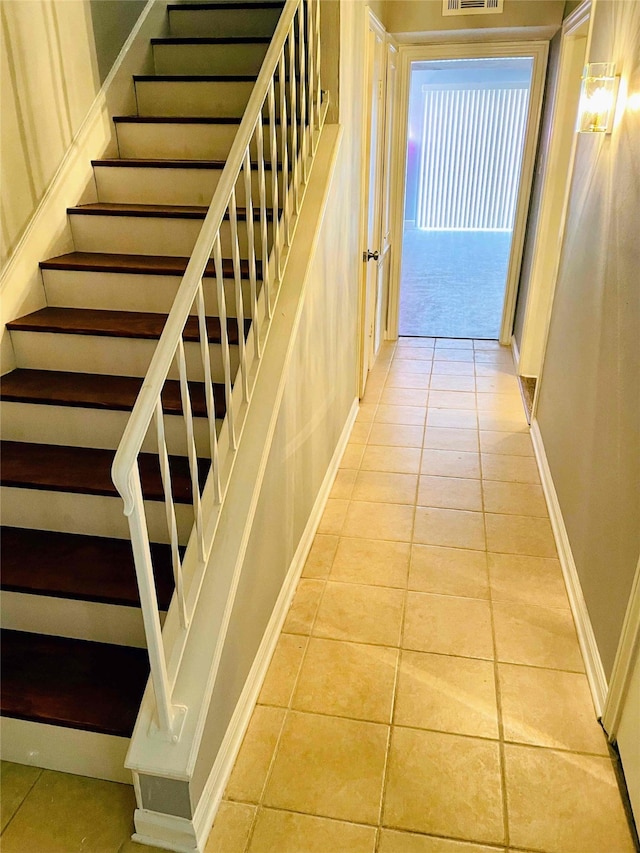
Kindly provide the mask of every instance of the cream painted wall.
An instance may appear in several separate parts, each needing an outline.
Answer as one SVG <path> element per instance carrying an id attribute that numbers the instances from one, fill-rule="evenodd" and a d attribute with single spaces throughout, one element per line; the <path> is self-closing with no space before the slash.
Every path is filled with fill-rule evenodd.
<path id="1" fill-rule="evenodd" d="M 0 201 L 1 233 L 0 267 L 4 265 L 13 252 L 100 88 L 90 11 L 88 0 L 21 0 L 1 4 L 0 15 L 2 34 L 0 93 L 2 106 L 0 175 L 2 190 Z"/>
<path id="2" fill-rule="evenodd" d="M 607 678 L 611 672 L 640 549 L 640 242 L 637 235 L 640 218 L 640 110 L 624 109 L 628 93 L 640 98 L 640 3 L 619 0 L 596 0 L 589 61 L 615 61 L 622 79 L 617 123 L 611 136 L 583 134 L 578 137 L 574 175 L 568 207 L 565 237 L 540 388 L 537 417 L 586 603 Z"/>
<path id="3" fill-rule="evenodd" d="M 145 6 L 146 0 L 90 0 L 91 16 L 100 81 L 104 82 L 116 59 L 120 50 Z"/>
<path id="4" fill-rule="evenodd" d="M 388 31 L 395 35 L 405 34 L 434 33 L 449 31 L 458 31 L 468 37 L 475 32 L 484 37 L 494 37 L 491 31 L 518 28 L 550 28 L 549 38 L 560 26 L 563 18 L 564 0 L 504 0 L 504 10 L 502 14 L 484 15 L 442 16 L 442 0 L 385 0 L 381 18 Z M 513 38 L 513 34 L 507 34 L 507 38 Z M 537 33 L 534 37 L 541 37 L 541 33 Z"/>
<path id="5" fill-rule="evenodd" d="M 359 218 L 352 213 L 359 207 L 362 94 L 363 73 L 360 64 L 363 54 L 364 4 L 356 0 L 340 5 L 340 42 L 350 48 L 342 51 L 340 71 L 340 119 L 344 132 L 332 182 L 328 205 L 310 275 L 309 286 L 261 494 L 216 687 L 191 788 L 192 804 L 196 805 L 255 656 L 282 585 L 356 395 L 359 249 Z"/>

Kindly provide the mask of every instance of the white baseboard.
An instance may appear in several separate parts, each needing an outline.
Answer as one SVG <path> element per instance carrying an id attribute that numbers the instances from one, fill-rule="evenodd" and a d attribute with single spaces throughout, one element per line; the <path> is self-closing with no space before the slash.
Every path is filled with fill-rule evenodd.
<path id="1" fill-rule="evenodd" d="M 512 335 L 511 342 L 512 355 L 514 363 L 516 374 L 519 375 L 520 354 L 519 349 L 515 335 Z"/>
<path id="2" fill-rule="evenodd" d="M 583 593 L 577 569 L 545 450 L 538 422 L 534 420 L 531 425 L 531 436 L 543 487 L 570 604 L 576 627 L 578 639 L 597 716 L 601 718 L 607 695 L 608 685 Z"/>
<path id="3" fill-rule="evenodd" d="M 640 558 L 636 569 L 618 647 L 611 674 L 609 691 L 602 715 L 602 723 L 611 740 L 615 741 L 627 698 L 633 672 L 637 657 L 640 652 Z"/>
<path id="4" fill-rule="evenodd" d="M 132 839 L 145 845 L 162 847 L 180 853 L 202 853 L 250 720 L 301 574 L 319 524 L 357 415 L 359 406 L 357 398 L 353 403 L 305 528 L 291 563 L 257 653 L 198 804 L 192 821 L 144 810 L 137 810 L 135 816 L 136 833 Z"/>

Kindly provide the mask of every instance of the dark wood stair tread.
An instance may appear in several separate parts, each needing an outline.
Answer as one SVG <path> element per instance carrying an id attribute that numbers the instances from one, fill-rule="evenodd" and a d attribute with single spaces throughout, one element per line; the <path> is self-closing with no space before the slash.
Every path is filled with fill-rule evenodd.
<path id="1" fill-rule="evenodd" d="M 7 441 L 1 441 L 0 446 L 2 461 L 0 480 L 2 486 L 112 497 L 119 497 L 111 478 L 111 468 L 115 450 Z M 155 501 L 165 501 L 158 458 L 153 453 L 141 453 L 138 458 L 144 499 Z M 190 473 L 187 457 L 169 456 L 170 463 L 173 499 L 175 503 L 191 503 L 192 498 Z M 210 466 L 209 459 L 199 459 L 199 480 L 202 487 Z"/>
<path id="2" fill-rule="evenodd" d="M 218 171 L 223 169 L 226 164 L 226 160 L 192 160 L 158 159 L 111 158 L 91 161 L 94 167 L 148 168 L 185 169 L 194 169 Z M 270 169 L 272 164 L 265 162 L 265 169 Z M 252 161 L 252 167 L 258 168 L 257 162 Z"/>
<path id="3" fill-rule="evenodd" d="M 60 637 L 6 630 L 2 630 L 2 683 L 0 709 L 3 716 L 124 737 L 131 736 L 149 672 L 147 652 L 141 649 Z"/>
<path id="4" fill-rule="evenodd" d="M 156 340 L 160 338 L 168 315 L 148 312 L 135 312 L 89 309 L 47 307 L 6 324 L 9 331 L 24 331 L 57 333 Z M 187 321 L 183 335 L 184 341 L 199 342 L 198 317 L 190 316 Z M 221 329 L 219 317 L 207 317 L 207 327 L 210 343 L 219 343 L 221 339 Z M 228 318 L 227 323 L 229 342 L 234 345 L 238 342 L 238 326 L 236 318 Z M 245 320 L 245 333 L 249 330 L 250 320 Z"/>
<path id="5" fill-rule="evenodd" d="M 149 116 L 127 115 L 125 116 L 114 116 L 112 120 L 116 123 L 164 124 L 204 124 L 215 125 L 219 124 L 228 125 L 239 125 L 242 120 L 242 116 L 221 117 L 203 116 Z"/>
<path id="6" fill-rule="evenodd" d="M 0 556 L 2 564 L 1 586 L 3 591 L 9 591 L 126 606 L 140 606 L 131 541 L 52 531 L 5 527 L 0 529 Z M 170 545 L 150 543 L 159 606 L 162 611 L 168 609 L 173 591 L 173 576 Z"/>
<path id="7" fill-rule="evenodd" d="M 244 82 L 251 83 L 255 82 L 257 78 L 257 74 L 249 75 L 233 74 L 221 74 L 212 75 L 198 74 L 164 74 L 142 75 L 133 75 L 134 82 L 161 82 L 196 83 L 201 82 L 205 83 L 226 82 Z"/>
<path id="8" fill-rule="evenodd" d="M 118 376 L 18 368 L 0 378 L 0 400 L 4 401 L 121 411 L 131 411 L 142 385 L 142 379 L 137 377 Z M 183 411 L 179 380 L 166 380 L 162 396 L 163 408 L 166 414 L 181 415 Z M 189 386 L 192 410 L 195 416 L 202 417 L 207 415 L 204 383 L 190 381 Z M 223 418 L 225 413 L 225 403 L 224 384 L 213 384 L 213 390 L 216 418 Z"/>
<path id="9" fill-rule="evenodd" d="M 73 215 L 96 215 L 165 218 L 193 219 L 204 220 L 209 208 L 205 206 L 185 205 L 167 205 L 120 203 L 113 203 L 97 202 L 67 208 L 67 213 Z M 246 220 L 247 212 L 245 208 L 237 207 L 237 220 Z M 260 207 L 254 207 L 254 219 L 259 220 L 260 214 Z M 272 211 L 268 208 L 267 217 L 272 219 Z M 228 211 L 224 218 L 229 219 Z"/>
<path id="10" fill-rule="evenodd" d="M 125 273 L 149 275 L 183 276 L 190 258 L 185 257 L 76 252 L 72 252 L 42 261 L 39 265 L 42 269 L 115 273 Z M 232 258 L 222 258 L 223 273 L 224 277 L 233 277 L 234 273 Z M 243 258 L 240 263 L 242 278 L 249 279 L 249 262 Z M 205 268 L 205 277 L 215 277 L 215 265 L 212 258 Z M 256 261 L 257 274 L 260 278 L 262 274 L 262 261 Z"/>
<path id="11" fill-rule="evenodd" d="M 213 37 L 179 37 L 172 36 L 168 37 L 157 37 L 150 40 L 152 45 L 208 45 L 231 44 L 270 44 L 272 37 L 268 36 L 235 36 Z"/>
<path id="12" fill-rule="evenodd" d="M 284 0 L 280 0 L 280 2 L 229 2 L 225 3 L 215 2 L 193 3 L 171 4 L 167 5 L 167 11 L 199 11 L 236 10 L 240 9 L 250 11 L 256 9 L 274 9 L 278 8 L 282 9 L 284 5 Z"/>

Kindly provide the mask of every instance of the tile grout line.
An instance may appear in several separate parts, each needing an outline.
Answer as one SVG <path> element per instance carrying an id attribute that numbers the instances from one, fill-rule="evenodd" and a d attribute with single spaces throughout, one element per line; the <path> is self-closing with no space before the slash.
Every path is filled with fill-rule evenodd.
<path id="1" fill-rule="evenodd" d="M 390 710 L 389 719 L 387 726 L 387 736 L 385 750 L 385 756 L 383 766 L 382 781 L 378 806 L 378 818 L 374 838 L 374 851 L 378 852 L 381 839 L 381 826 L 384 803 L 388 764 L 390 751 L 394 702 L 399 670 L 400 654 L 399 648 L 402 634 L 402 622 L 404 619 L 404 614 L 406 598 L 406 590 L 403 597 L 402 617 L 398 640 L 398 647 L 396 651 L 396 661 L 394 677 L 394 683 L 392 691 L 392 705 Z M 388 377 L 395 359 L 398 347 L 396 343 L 390 358 L 385 375 L 385 382 L 378 403 L 374 417 L 373 423 L 375 423 L 375 416 L 381 403 L 382 395 L 387 386 Z M 416 494 L 419 481 L 416 476 Z M 408 580 L 409 567 L 407 564 L 407 582 Z M 365 447 L 366 454 L 366 448 L 370 446 L 367 440 Z M 425 421 L 426 419 L 426 407 L 425 409 Z M 409 559 L 410 557 L 410 547 L 409 549 Z"/>
<path id="2" fill-rule="evenodd" d="M 382 831 L 389 778 L 389 766 L 395 719 L 395 711 L 403 652 L 404 633 L 407 607 L 409 583 L 411 568 L 414 538 L 416 509 L 420 483 L 420 475 L 424 445 L 430 391 L 427 388 L 425 412 L 422 428 L 422 444 L 416 481 L 412 518 L 406 579 L 403 595 L 403 601 L 402 612 L 399 629 L 395 676 L 393 685 L 388 734 L 384 765 L 380 798 L 379 818 L 376 836 L 375 852 L 379 851 L 382 838 Z"/>
<path id="3" fill-rule="evenodd" d="M 506 757 L 504 745 L 504 728 L 498 666 L 498 654 L 493 604 L 493 593 L 491 581 L 491 573 L 489 565 L 485 495 L 483 472 L 483 460 L 482 453 L 480 453 L 481 494 L 483 515 L 483 523 L 485 539 L 485 553 L 488 589 L 488 596 L 492 638 L 494 653 L 493 663 L 494 683 L 498 729 L 498 735 L 500 770 L 500 781 L 502 797 L 502 810 L 504 841 L 505 847 L 509 846 L 510 836 L 506 773 Z M 476 373 L 476 387 L 478 378 Z"/>
<path id="4" fill-rule="evenodd" d="M 5 833 L 16 817 L 34 788 L 41 778 L 43 773 L 45 772 L 44 768 L 38 768 L 40 771 L 35 778 L 13 813 L 7 822 L 0 834 L 0 838 Z"/>

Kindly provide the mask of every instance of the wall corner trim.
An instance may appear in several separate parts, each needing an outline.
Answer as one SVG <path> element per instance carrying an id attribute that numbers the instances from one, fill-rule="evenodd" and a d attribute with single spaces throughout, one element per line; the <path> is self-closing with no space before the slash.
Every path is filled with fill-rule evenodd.
<path id="1" fill-rule="evenodd" d="M 513 358 L 515 370 L 517 375 L 519 375 L 520 353 L 518 345 L 515 335 L 516 334 L 512 334 L 511 341 L 512 356 Z"/>
<path id="2" fill-rule="evenodd" d="M 597 717 L 601 718 L 605 704 L 608 690 L 608 684 L 581 586 L 580 580 L 547 457 L 538 421 L 534 419 L 531 425 L 531 436 L 546 501 L 573 617 L 575 622 L 578 639 Z"/>
<path id="3" fill-rule="evenodd" d="M 204 851 L 211 828 L 249 723 L 307 557 L 310 550 L 359 409 L 357 397 L 353 402 L 331 460 L 293 558 L 243 689 L 199 801 L 192 821 L 177 817 L 138 809 L 135 814 L 136 833 L 132 840 L 151 846 L 158 846 L 180 853 L 200 853 Z"/>

